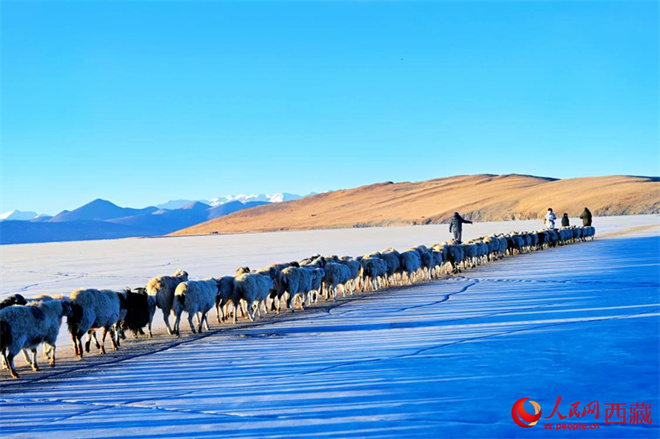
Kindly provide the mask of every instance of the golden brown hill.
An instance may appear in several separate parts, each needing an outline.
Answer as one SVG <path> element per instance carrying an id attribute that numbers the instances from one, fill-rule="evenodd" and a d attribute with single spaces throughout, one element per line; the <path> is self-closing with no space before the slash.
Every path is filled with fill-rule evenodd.
<path id="1" fill-rule="evenodd" d="M 660 212 L 660 178 L 654 177 L 613 176 L 569 179 L 561 180 L 513 174 L 515 175 L 479 175 L 461 176 L 410 183 L 382 183 L 310 196 L 299 200 L 262 206 L 241 211 L 175 232 L 171 235 L 186 235 L 219 233 L 223 234 L 291 230 L 430 224 L 446 222 L 455 211 L 474 221 L 490 221 L 541 218 L 550 206 L 560 216 L 567 211 L 571 217 L 579 216 L 586 205 L 596 215 L 648 214 Z"/>

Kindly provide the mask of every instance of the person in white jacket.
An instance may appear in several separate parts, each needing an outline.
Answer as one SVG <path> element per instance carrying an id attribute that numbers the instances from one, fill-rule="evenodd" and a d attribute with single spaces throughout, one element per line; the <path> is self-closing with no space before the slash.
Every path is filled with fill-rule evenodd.
<path id="1" fill-rule="evenodd" d="M 547 229 L 554 229 L 555 227 L 556 216 L 553 211 L 552 208 L 548 208 L 548 211 L 544 218 L 544 223 Z"/>

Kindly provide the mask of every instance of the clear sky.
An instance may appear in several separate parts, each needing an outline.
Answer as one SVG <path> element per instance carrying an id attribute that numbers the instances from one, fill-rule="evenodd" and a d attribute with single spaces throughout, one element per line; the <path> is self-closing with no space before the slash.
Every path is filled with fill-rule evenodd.
<path id="1" fill-rule="evenodd" d="M 1 1 L 0 8 L 1 211 L 20 209 L 54 214 L 100 197 L 133 208 L 178 198 L 207 199 L 226 194 L 276 192 L 309 193 L 386 181 L 411 181 L 473 173 L 520 173 L 564 178 L 618 174 L 658 176 L 659 172 L 659 1 L 342 1 L 338 2 L 80 1 Z"/>

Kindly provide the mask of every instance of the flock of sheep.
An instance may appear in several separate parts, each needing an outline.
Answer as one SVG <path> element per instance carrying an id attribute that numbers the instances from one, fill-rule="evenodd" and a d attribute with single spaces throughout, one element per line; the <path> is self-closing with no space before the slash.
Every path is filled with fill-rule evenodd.
<path id="1" fill-rule="evenodd" d="M 239 314 L 252 320 L 270 310 L 280 311 L 283 304 L 293 312 L 317 301 L 319 296 L 334 300 L 340 290 L 343 296 L 361 291 L 375 291 L 383 288 L 436 278 L 510 255 L 528 252 L 594 238 L 594 227 L 569 227 L 482 237 L 465 243 L 449 242 L 427 247 L 423 245 L 399 252 L 392 248 L 355 258 L 316 255 L 302 261 L 271 265 L 256 272 L 241 266 L 234 276 L 190 281 L 186 272 L 179 270 L 171 276 L 161 276 L 151 279 L 145 287 L 118 291 L 90 289 L 79 289 L 67 297 L 45 295 L 27 299 L 17 293 L 0 302 L 0 347 L 3 359 L 3 368 L 9 368 L 12 377 L 18 378 L 14 365 L 14 357 L 21 351 L 33 370 L 37 370 L 37 347 L 44 343 L 44 354 L 52 367 L 55 363 L 55 346 L 62 320 L 65 315 L 77 357 L 83 358 L 82 336 L 86 334 L 85 351 L 89 352 L 92 338 L 101 353 L 105 353 L 104 341 L 109 332 L 113 348 L 117 350 L 126 330 L 131 330 L 136 338 L 146 327 L 150 338 L 156 307 L 161 310 L 169 334 L 179 336 L 181 317 L 185 310 L 192 333 L 209 329 L 208 313 L 215 306 L 219 323 L 231 318 L 236 322 Z M 96 329 L 102 329 L 101 340 L 97 338 Z M 169 316 L 174 316 L 174 324 L 170 326 Z"/>

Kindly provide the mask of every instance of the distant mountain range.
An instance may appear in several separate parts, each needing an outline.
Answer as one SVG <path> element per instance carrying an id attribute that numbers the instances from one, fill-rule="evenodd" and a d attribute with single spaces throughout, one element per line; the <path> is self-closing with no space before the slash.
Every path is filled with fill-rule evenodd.
<path id="1" fill-rule="evenodd" d="M 157 206 L 151 206 L 140 209 L 120 207 L 107 200 L 97 199 L 71 211 L 65 210 L 54 216 L 40 215 L 34 212 L 13 211 L 0 215 L 0 244 L 8 244 L 103 239 L 156 236 L 163 235 L 242 210 L 289 199 L 298 199 L 302 196 L 289 194 L 241 195 L 214 198 L 210 204 L 198 201 L 184 200 L 176 200 Z"/>
<path id="2" fill-rule="evenodd" d="M 560 218 L 565 211 L 574 220 L 587 206 L 595 216 L 646 214 L 660 214 L 660 177 L 612 176 L 559 179 L 514 174 L 504 175 L 483 174 L 458 176 L 418 182 L 387 182 L 315 195 L 279 205 L 266 205 L 225 216 L 173 233 L 178 236 L 188 235 L 248 233 L 295 230 L 415 225 L 446 223 L 456 210 L 472 221 L 498 221 L 542 218 L 551 206 Z"/>

